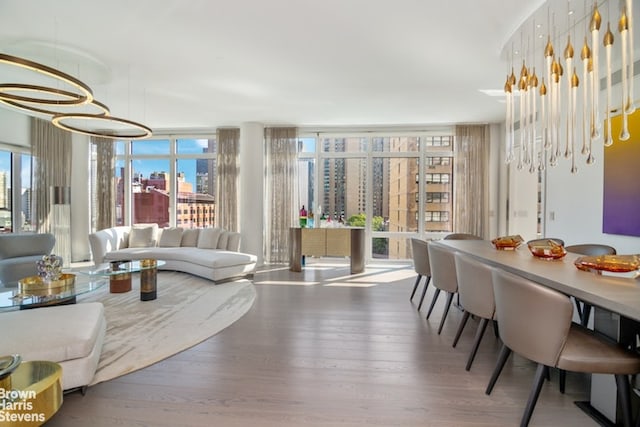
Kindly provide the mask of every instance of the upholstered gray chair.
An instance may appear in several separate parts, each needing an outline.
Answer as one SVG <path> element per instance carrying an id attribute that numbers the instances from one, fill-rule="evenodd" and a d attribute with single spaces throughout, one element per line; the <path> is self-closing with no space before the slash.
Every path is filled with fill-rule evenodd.
<path id="1" fill-rule="evenodd" d="M 564 370 L 588 373 L 611 374 L 615 376 L 620 406 L 625 426 L 630 427 L 632 423 L 629 376 L 640 372 L 640 356 L 600 337 L 593 332 L 572 321 L 573 306 L 568 296 L 522 277 L 497 269 L 493 273 L 494 292 L 498 325 L 500 336 L 504 344 L 498 358 L 496 366 L 485 394 L 490 394 L 500 373 L 512 351 L 538 364 L 533 384 L 520 426 L 528 426 L 549 367 L 554 367 Z"/>
<path id="2" fill-rule="evenodd" d="M 617 252 L 615 248 L 611 246 L 602 244 L 578 244 L 574 245 L 565 246 L 565 251 L 586 256 L 615 255 Z M 588 324 L 592 306 L 583 302 L 576 298 L 574 298 L 579 317 L 582 325 L 586 327 Z"/>
<path id="3" fill-rule="evenodd" d="M 465 369 L 469 371 L 474 359 L 487 326 L 489 322 L 493 322 L 495 311 L 495 306 L 493 290 L 492 267 L 485 263 L 471 257 L 470 256 L 459 252 L 455 254 L 455 264 L 457 279 L 459 300 L 464 312 L 453 342 L 455 348 L 463 330 L 470 316 L 473 315 L 480 318 L 474 341 Z"/>
<path id="4" fill-rule="evenodd" d="M 440 334 L 452 302 L 453 296 L 457 293 L 458 287 L 457 282 L 455 262 L 455 251 L 442 246 L 429 243 L 428 248 L 432 276 L 433 280 L 433 286 L 436 288 L 426 317 L 428 321 L 441 290 L 447 292 L 447 299 L 445 305 L 445 310 L 442 316 L 438 330 L 438 334 Z"/>
<path id="5" fill-rule="evenodd" d="M 412 255 L 415 272 L 418 274 L 411 294 L 410 301 L 412 301 L 421 280 L 423 276 L 426 277 L 424 286 L 418 307 L 418 310 L 420 310 L 424 300 L 431 277 L 431 274 L 428 251 L 428 244 L 426 241 L 416 238 L 411 238 Z"/>
<path id="6" fill-rule="evenodd" d="M 443 238 L 445 240 L 483 240 L 482 237 L 467 233 L 453 233 L 448 235 Z"/>
<path id="7" fill-rule="evenodd" d="M 17 281 L 25 277 L 32 276 L 37 274 L 37 269 L 36 262 L 41 259 L 43 255 L 49 255 L 55 244 L 55 237 L 49 233 L 9 233 L 7 234 L 0 234 L 0 282 L 6 285 L 17 284 Z"/>

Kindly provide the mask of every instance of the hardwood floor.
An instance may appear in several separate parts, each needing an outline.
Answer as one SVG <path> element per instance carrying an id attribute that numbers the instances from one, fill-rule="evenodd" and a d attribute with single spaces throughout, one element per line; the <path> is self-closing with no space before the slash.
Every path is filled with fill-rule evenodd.
<path id="1" fill-rule="evenodd" d="M 321 260 L 308 265 L 303 273 L 291 273 L 285 268 L 266 269 L 256 274 L 257 301 L 247 315 L 221 333 L 194 347 L 148 368 L 90 388 L 85 397 L 78 393 L 65 395 L 63 407 L 46 426 L 52 427 L 101 426 L 511 426 L 519 424 L 535 369 L 534 365 L 517 356 L 509 360 L 491 396 L 483 394 L 501 344 L 491 331 L 487 331 L 470 372 L 464 368 L 478 322 L 471 319 L 456 349 L 450 347 L 462 312 L 452 309 L 440 337 L 436 332 L 444 301 L 442 297 L 428 322 L 424 318 L 433 290 L 431 286 L 421 312 L 417 312 L 418 292 L 412 305 L 408 299 L 416 276 L 410 265 L 370 265 L 364 274 L 350 276 L 347 264 L 329 260 Z M 598 425 L 574 405 L 574 400 L 587 400 L 588 381 L 582 375 L 568 374 L 566 395 L 558 392 L 557 373 L 552 372 L 552 382 L 545 382 L 531 426 L 587 426 Z"/>

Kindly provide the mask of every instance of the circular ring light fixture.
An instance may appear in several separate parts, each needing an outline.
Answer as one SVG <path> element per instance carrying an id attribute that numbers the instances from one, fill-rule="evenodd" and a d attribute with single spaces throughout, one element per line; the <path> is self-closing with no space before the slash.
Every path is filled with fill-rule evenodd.
<path id="1" fill-rule="evenodd" d="M 70 105 L 87 103 L 93 101 L 93 94 L 89 86 L 72 76 L 48 66 L 25 59 L 5 54 L 0 54 L 0 64 L 4 64 L 15 67 L 19 70 L 28 70 L 53 79 L 72 88 L 75 92 L 65 91 L 50 87 L 30 84 L 10 83 L 1 85 L 0 94 L 0 99 L 12 101 L 22 101 L 45 104 L 59 104 L 61 103 Z M 26 97 L 9 93 L 7 91 L 16 91 L 39 92 L 45 95 L 57 95 L 62 98 L 56 101 L 47 97 L 35 98 L 37 97 Z"/>
<path id="2" fill-rule="evenodd" d="M 78 114 L 58 114 L 52 118 L 52 123 L 56 126 L 62 129 L 87 135 L 105 138 L 122 139 L 143 139 L 152 136 L 152 130 L 148 127 L 139 123 L 132 121 L 107 115 Z M 96 126 L 91 126 L 92 122 Z"/>
<path id="3" fill-rule="evenodd" d="M 110 111 L 109 107 L 102 103 L 94 99 L 89 103 L 79 105 L 75 104 L 73 105 L 63 104 L 49 105 L 41 107 L 39 103 L 27 102 L 20 102 L 0 99 L 0 103 L 7 105 L 16 109 L 22 110 L 29 114 L 36 113 L 51 116 L 63 114 L 67 114 L 71 112 L 92 114 L 93 115 L 109 115 Z"/>

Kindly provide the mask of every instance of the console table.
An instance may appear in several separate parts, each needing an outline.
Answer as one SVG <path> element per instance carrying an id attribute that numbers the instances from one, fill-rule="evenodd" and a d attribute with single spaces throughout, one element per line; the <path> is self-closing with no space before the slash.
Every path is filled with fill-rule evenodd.
<path id="1" fill-rule="evenodd" d="M 290 231 L 289 262 L 290 270 L 296 272 L 302 272 L 302 257 L 307 255 L 310 256 L 350 256 L 350 262 L 351 274 L 362 273 L 365 267 L 365 258 L 364 249 L 365 237 L 364 228 L 347 227 L 333 228 L 302 228 L 292 227 Z"/>

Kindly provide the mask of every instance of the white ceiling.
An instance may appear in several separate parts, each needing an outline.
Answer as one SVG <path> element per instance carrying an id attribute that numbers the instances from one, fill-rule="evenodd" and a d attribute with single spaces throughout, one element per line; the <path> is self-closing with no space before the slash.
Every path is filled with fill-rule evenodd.
<path id="1" fill-rule="evenodd" d="M 139 121 L 155 129 L 201 129 L 239 125 L 244 122 L 318 127 L 359 126 L 425 125 L 500 121 L 504 116 L 504 105 L 497 98 L 482 94 L 479 89 L 502 89 L 508 66 L 500 52 L 517 27 L 544 2 L 538 0 L 322 0 L 77 0 L 1 0 L 0 5 L 0 52 L 55 66 L 83 80 L 92 87 L 96 99 L 110 106 L 112 115 Z"/>

